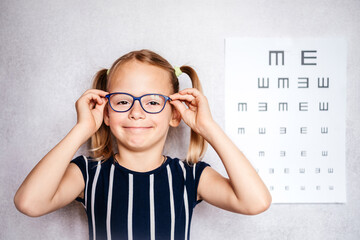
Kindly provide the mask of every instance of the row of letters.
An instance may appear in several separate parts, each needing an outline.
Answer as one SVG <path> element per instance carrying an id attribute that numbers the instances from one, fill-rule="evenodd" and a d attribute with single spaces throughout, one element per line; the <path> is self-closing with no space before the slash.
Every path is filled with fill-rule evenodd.
<path id="1" fill-rule="evenodd" d="M 300 127 L 299 129 L 299 133 L 302 134 L 307 134 L 308 132 L 308 127 Z M 320 133 L 323 134 L 328 134 L 329 132 L 329 128 L 327 127 L 321 127 L 320 129 Z M 267 133 L 266 129 L 268 129 L 265 127 L 262 127 L 258 128 L 258 134 L 265 134 Z M 246 128 L 244 127 L 239 127 L 238 130 L 238 134 L 244 135 L 245 133 L 246 135 Z M 287 134 L 287 128 L 285 127 L 280 127 L 279 130 L 280 132 L 278 133 L 283 134 Z"/>
<path id="2" fill-rule="evenodd" d="M 282 111 L 282 112 L 290 110 L 289 109 L 289 103 L 287 102 L 279 102 L 278 105 L 278 111 Z M 268 111 L 268 103 L 266 102 L 258 102 L 258 111 L 260 112 L 264 112 Z M 308 102 L 299 102 L 298 105 L 298 111 L 300 111 L 305 112 L 309 110 Z M 238 111 L 241 112 L 246 112 L 248 109 L 248 103 L 246 102 L 238 102 Z M 329 102 L 319 102 L 319 111 L 329 111 Z"/>
<path id="3" fill-rule="evenodd" d="M 332 185 L 328 185 L 327 187 L 323 187 L 320 185 L 317 185 L 313 186 L 317 191 L 324 190 L 324 188 L 329 190 L 331 191 L 335 189 L 336 188 Z M 290 191 L 291 189 L 295 189 L 296 191 L 296 187 L 289 188 L 291 187 L 289 185 L 285 185 L 287 186 L 284 186 L 284 190 L 286 191 Z M 299 186 L 297 189 L 304 191 L 306 191 L 306 186 L 302 185 L 303 186 Z M 272 184 L 270 187 L 269 185 L 269 190 L 272 191 L 276 190 L 275 189 L 275 188 Z"/>
<path id="4" fill-rule="evenodd" d="M 307 172 L 306 168 L 300 168 L 295 172 L 302 174 L 306 174 L 308 171 Z M 285 174 L 290 174 L 290 168 L 283 168 L 285 169 L 281 169 L 280 172 L 283 172 Z M 323 172 L 321 169 L 322 168 L 315 168 L 313 170 L 315 174 L 319 174 Z M 329 174 L 333 174 L 334 172 L 334 168 L 328 168 L 324 171 L 327 172 Z M 269 168 L 268 171 L 269 174 L 275 174 L 275 169 L 273 168 Z M 259 172 L 258 168 L 257 170 L 256 168 L 257 172 Z"/>
<path id="5" fill-rule="evenodd" d="M 266 89 L 270 88 L 270 81 L 269 77 L 263 78 L 265 77 L 260 78 L 259 76 L 258 81 L 258 88 L 262 89 Z M 277 78 L 278 84 L 278 88 L 289 88 L 290 84 L 289 77 L 279 77 Z M 309 77 L 297 77 L 298 81 L 297 84 L 298 84 L 297 88 L 309 88 Z M 329 88 L 329 77 L 319 77 L 317 78 L 318 82 L 318 88 Z"/>
<path id="6" fill-rule="evenodd" d="M 305 150 L 301 150 L 300 152 L 300 156 L 303 157 L 307 157 L 307 151 Z M 321 156 L 326 157 L 327 157 L 329 153 L 328 152 L 327 150 L 322 150 L 321 152 Z M 278 153 L 280 153 L 280 157 L 285 157 L 286 155 L 286 151 L 282 150 Z M 265 151 L 259 151 L 258 154 L 259 157 L 265 157 Z"/>
<path id="7" fill-rule="evenodd" d="M 316 57 L 317 51 L 318 50 L 301 50 L 301 56 L 300 61 L 302 66 L 312 66 L 310 65 L 316 66 L 317 64 L 316 59 L 317 61 L 317 55 Z M 279 66 L 284 66 L 285 64 L 285 51 L 283 50 L 270 50 L 269 53 L 269 65 L 272 66 L 273 64 L 273 60 L 275 60 L 274 66 L 275 65 L 276 66 L 281 65 Z M 280 62 L 281 60 L 281 64 Z"/>

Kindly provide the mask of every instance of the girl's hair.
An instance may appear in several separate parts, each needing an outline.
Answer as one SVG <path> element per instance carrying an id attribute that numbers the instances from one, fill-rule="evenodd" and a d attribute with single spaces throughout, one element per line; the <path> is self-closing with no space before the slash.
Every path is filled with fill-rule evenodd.
<path id="1" fill-rule="evenodd" d="M 121 57 L 114 62 L 110 69 L 103 69 L 96 73 L 93 81 L 92 88 L 108 91 L 109 85 L 110 82 L 114 73 L 121 65 L 130 61 L 134 60 L 156 66 L 161 68 L 168 72 L 173 90 L 174 93 L 179 92 L 179 82 L 174 69 L 168 61 L 156 53 L 149 50 L 143 49 L 145 50 L 133 51 Z M 114 154 L 112 143 L 112 135 L 109 127 L 103 122 L 101 126 L 95 134 L 91 138 L 90 145 L 90 149 L 91 156 L 97 160 L 106 160 Z M 191 164 L 197 163 L 203 156 L 206 150 L 207 144 L 203 137 L 191 130 L 190 142 L 188 151 L 186 161 Z M 189 66 L 180 67 L 181 71 L 189 76 L 192 82 L 192 87 L 197 89 L 202 92 L 201 84 L 195 70 Z"/>

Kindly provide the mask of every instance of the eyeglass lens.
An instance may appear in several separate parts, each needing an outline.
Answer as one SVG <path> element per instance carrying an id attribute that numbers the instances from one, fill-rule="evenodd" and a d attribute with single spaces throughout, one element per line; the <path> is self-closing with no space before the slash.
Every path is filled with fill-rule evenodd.
<path id="1" fill-rule="evenodd" d="M 152 95 L 146 95 L 141 97 L 141 105 L 144 110 L 151 113 L 156 113 L 162 110 L 166 101 L 166 100 L 163 96 L 155 94 L 150 94 Z M 115 111 L 119 111 L 123 112 L 127 111 L 132 107 L 133 103 L 134 100 L 132 96 L 125 94 L 114 94 L 110 96 L 110 103 L 112 107 Z"/>

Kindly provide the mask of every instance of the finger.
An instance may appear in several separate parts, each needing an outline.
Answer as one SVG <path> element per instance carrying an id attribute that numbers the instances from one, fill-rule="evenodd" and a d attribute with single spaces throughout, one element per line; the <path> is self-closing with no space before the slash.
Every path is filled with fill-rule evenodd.
<path id="1" fill-rule="evenodd" d="M 179 92 L 181 95 L 186 94 L 190 94 L 194 96 L 194 97 L 198 97 L 202 95 L 202 94 L 198 89 L 192 88 L 188 88 L 180 91 Z"/>
<path id="2" fill-rule="evenodd" d="M 95 108 L 101 110 L 99 111 L 103 112 L 106 105 L 106 102 L 103 103 L 105 104 L 97 104 L 95 107 Z"/>
<path id="3" fill-rule="evenodd" d="M 97 93 L 102 95 L 105 94 L 105 95 L 109 93 L 109 92 L 99 89 L 96 89 L 92 88 L 94 89 L 89 89 L 84 92 L 90 92 Z"/>
<path id="4" fill-rule="evenodd" d="M 93 109 L 97 106 L 95 105 L 101 105 L 107 102 L 107 98 L 100 97 L 98 94 L 92 93 L 87 93 L 81 97 L 80 98 L 77 102 L 78 107 L 79 106 L 84 105 L 82 104 L 88 105 L 89 109 Z"/>
<path id="5" fill-rule="evenodd" d="M 95 105 L 94 101 L 90 101 L 89 108 L 89 109 L 93 110 L 91 109 L 95 109 L 94 108 L 96 104 Z"/>
<path id="6" fill-rule="evenodd" d="M 206 98 L 199 90 L 192 88 L 188 88 L 190 89 L 185 89 L 179 92 L 180 96 L 189 96 L 189 95 L 194 97 L 191 102 L 193 104 L 199 104 L 204 102 L 208 100 Z"/>
<path id="7" fill-rule="evenodd" d="M 183 103 L 177 100 L 172 101 L 170 103 L 180 112 L 181 116 L 183 116 L 185 111 L 187 110 L 187 109 Z"/>
<path id="8" fill-rule="evenodd" d="M 186 101 L 186 104 L 189 109 L 193 111 L 197 109 L 197 104 L 193 102 L 187 103 Z"/>
<path id="9" fill-rule="evenodd" d="M 96 94 L 102 97 L 105 97 L 108 93 L 109 95 L 109 92 L 98 89 L 87 89 L 89 90 L 85 91 L 83 95 L 90 94 L 88 93 Z"/>
<path id="10" fill-rule="evenodd" d="M 87 93 L 89 94 L 85 95 L 86 99 L 88 104 L 92 103 L 95 104 L 102 104 L 103 102 L 103 100 L 99 95 L 91 93 Z"/>
<path id="11" fill-rule="evenodd" d="M 178 93 L 173 95 L 172 95 L 169 97 L 173 100 L 177 100 L 186 101 L 190 102 L 194 100 L 195 98 L 194 96 L 190 95 L 186 94 L 188 95 L 182 95 Z"/>

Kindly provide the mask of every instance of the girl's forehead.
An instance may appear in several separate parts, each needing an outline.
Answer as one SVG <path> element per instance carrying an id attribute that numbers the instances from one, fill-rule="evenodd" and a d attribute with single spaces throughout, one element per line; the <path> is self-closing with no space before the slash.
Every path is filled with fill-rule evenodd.
<path id="1" fill-rule="evenodd" d="M 124 63 L 117 67 L 117 68 L 111 77 L 108 90 L 111 92 L 122 91 L 131 93 L 135 94 L 158 93 L 168 94 L 172 93 L 172 87 L 170 78 L 170 74 L 165 70 L 159 67 L 145 63 L 143 63 L 136 61 L 129 61 L 131 62 Z"/>

